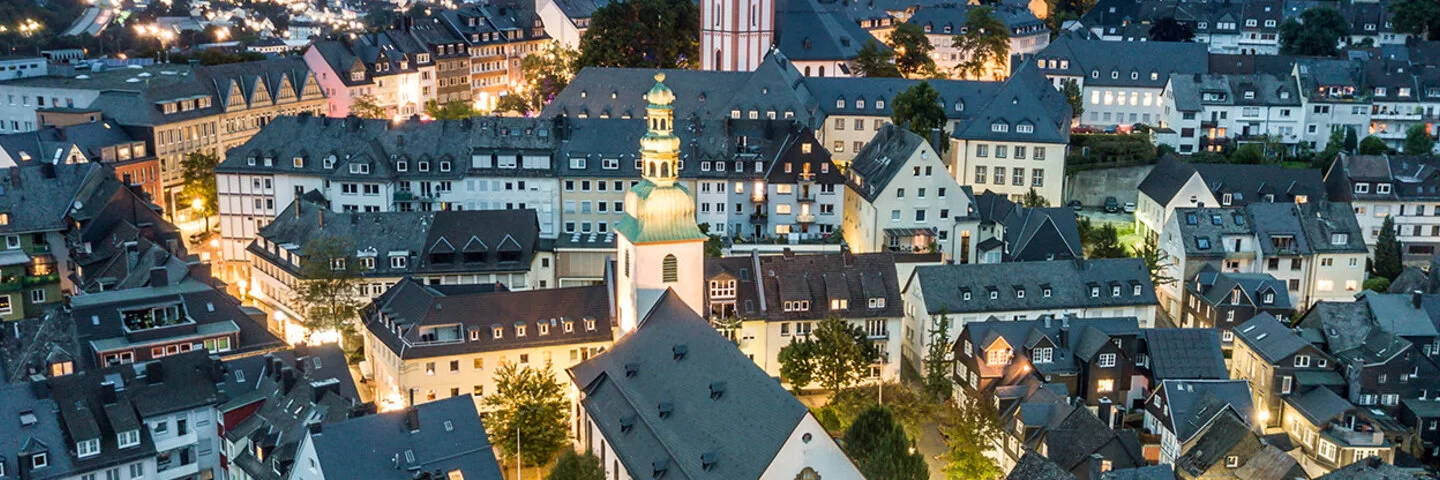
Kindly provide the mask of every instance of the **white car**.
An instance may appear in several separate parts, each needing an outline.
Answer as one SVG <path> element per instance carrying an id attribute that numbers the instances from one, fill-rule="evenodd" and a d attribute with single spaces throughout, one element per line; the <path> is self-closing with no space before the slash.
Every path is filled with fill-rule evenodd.
<path id="1" fill-rule="evenodd" d="M 1133 202 L 1126 202 L 1123 207 L 1123 211 L 1126 213 L 1134 213 L 1136 210 L 1136 204 Z"/>

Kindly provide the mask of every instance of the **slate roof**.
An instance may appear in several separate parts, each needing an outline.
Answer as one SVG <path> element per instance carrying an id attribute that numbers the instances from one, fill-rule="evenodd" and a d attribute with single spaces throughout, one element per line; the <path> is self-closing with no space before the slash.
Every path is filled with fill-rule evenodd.
<path id="1" fill-rule="evenodd" d="M 1149 357 L 1154 378 L 1158 380 L 1207 379 L 1225 379 L 1229 378 L 1220 344 L 1219 333 L 1215 329 L 1195 328 L 1191 329 L 1171 328 L 1148 328 L 1141 331 L 1146 347 L 1145 352 Z"/>
<path id="2" fill-rule="evenodd" d="M 1403 337 L 1411 337 L 1432 338 L 1440 335 L 1435 326 L 1435 321 L 1440 318 L 1440 295 L 1386 294 L 1365 290 L 1358 295 L 1359 301 L 1367 304 L 1373 317 L 1377 319 L 1386 330 Z"/>
<path id="3" fill-rule="evenodd" d="M 1161 465 L 1154 465 L 1132 468 L 1118 469 L 1103 473 L 1100 478 L 1102 480 L 1170 480 L 1176 477 L 1172 465 Z"/>
<path id="4" fill-rule="evenodd" d="M 102 150 L 107 147 L 137 143 L 144 140 L 134 138 L 113 120 L 103 120 L 60 127 L 48 126 L 28 132 L 0 135 L 0 148 L 19 164 L 27 156 L 37 162 L 55 163 L 68 161 L 68 154 L 72 148 L 78 149 L 90 162 L 102 162 Z M 153 154 L 136 158 L 154 158 Z"/>
<path id="5" fill-rule="evenodd" d="M 1231 302 L 1233 293 L 1238 289 L 1242 294 L 1240 299 L 1242 303 L 1269 310 L 1290 310 L 1294 308 L 1287 293 L 1287 284 L 1267 273 L 1252 273 L 1218 272 L 1211 268 L 1207 268 L 1196 274 L 1194 281 L 1186 284 L 1187 290 L 1212 307 Z M 1265 303 L 1265 294 L 1274 294 L 1271 302 Z"/>
<path id="6" fill-rule="evenodd" d="M 106 117 L 128 126 L 157 126 L 218 114 L 229 108 L 247 108 L 291 102 L 302 97 L 307 88 L 319 88 L 303 58 L 289 57 L 214 66 L 188 67 L 167 64 L 158 74 L 144 77 L 121 88 L 104 90 L 88 107 L 105 112 Z M 208 97 L 211 101 L 209 106 L 197 105 L 192 109 L 165 114 L 160 104 Z M 308 100 L 318 100 L 322 94 L 316 89 Z M 244 103 L 233 107 L 229 103 L 235 100 Z M 289 92 L 282 98 L 282 93 L 287 87 Z"/>
<path id="7" fill-rule="evenodd" d="M 1318 169 L 1294 169 L 1273 165 L 1205 164 L 1183 163 L 1170 155 L 1160 160 L 1139 186 L 1140 191 L 1162 205 L 1170 205 L 1177 193 L 1197 172 L 1216 199 L 1222 199 L 1224 193 L 1232 193 L 1232 200 L 1229 206 L 1244 206 L 1252 203 L 1264 201 L 1267 195 L 1272 195 L 1275 203 L 1293 203 L 1297 196 L 1306 196 L 1312 202 L 1325 199 L 1327 191 Z"/>
<path id="8" fill-rule="evenodd" d="M 1195 441 L 1175 463 L 1177 468 L 1185 472 L 1192 478 L 1200 478 L 1230 456 L 1239 457 L 1239 467 L 1233 471 L 1236 477 L 1251 480 L 1288 480 L 1305 477 L 1296 460 L 1281 450 L 1263 443 L 1257 435 L 1249 429 L 1244 420 L 1232 412 L 1226 412 L 1209 424 L 1197 436 Z"/>
<path id="9" fill-rule="evenodd" d="M 636 329 L 618 340 L 610 349 L 568 370 L 573 382 L 584 392 L 581 402 L 597 427 L 610 442 L 614 456 L 628 472 L 652 473 L 657 465 L 666 465 L 667 478 L 759 478 L 809 411 L 795 398 L 671 292 L 665 292 Z M 712 455 L 716 463 L 707 471 L 702 469 L 702 455 Z M 658 415 L 657 405 L 669 406 L 670 412 L 665 419 Z"/>
<path id="10" fill-rule="evenodd" d="M 895 318 L 903 316 L 903 301 L 895 271 L 896 258 L 893 254 L 881 252 L 861 254 L 800 254 L 718 258 L 706 258 L 706 279 L 710 280 L 720 275 L 728 275 L 737 279 L 736 313 L 746 318 L 774 321 L 804 320 L 835 316 L 858 319 L 881 318 Z M 784 302 L 798 300 L 810 301 L 810 309 L 805 311 L 784 311 Z M 832 300 L 845 299 L 846 309 L 831 309 Z M 871 298 L 883 300 L 883 306 L 871 308 Z M 753 312 L 745 309 L 747 302 L 755 307 Z"/>
<path id="11" fill-rule="evenodd" d="M 884 192 L 889 183 L 919 149 L 923 155 L 938 155 L 925 139 L 903 127 L 892 123 L 887 123 L 875 135 L 853 158 L 849 171 L 849 187 L 871 203 Z"/>
<path id="12" fill-rule="evenodd" d="M 1083 464 L 1097 454 L 1110 461 L 1115 468 L 1126 468 L 1145 464 L 1135 430 L 1124 430 L 1118 431 L 1110 428 L 1087 408 L 1076 408 L 1058 425 L 1045 431 L 1045 449 L 1049 458 L 1061 467 L 1072 472 L 1082 468 Z"/>
<path id="13" fill-rule="evenodd" d="M 446 473 L 458 470 L 465 479 L 486 480 L 499 480 L 503 478 L 482 422 L 469 394 L 425 403 L 403 411 L 388 412 L 356 418 L 324 426 L 321 434 L 310 436 L 321 469 L 327 477 L 412 480 L 416 471 Z M 410 424 L 412 417 L 418 424 Z"/>
<path id="14" fill-rule="evenodd" d="M 972 6 L 967 4 L 946 4 L 918 7 L 904 22 L 926 27 L 926 32 L 932 34 L 946 34 L 959 35 L 967 21 Z M 1012 37 L 1031 35 L 1046 27 L 1043 21 L 1038 18 L 1029 9 L 1022 6 L 997 3 L 992 6 L 994 16 L 1008 27 Z"/>
<path id="15" fill-rule="evenodd" d="M 1138 258 L 1119 259 L 1065 260 L 1007 263 L 1003 264 L 966 264 L 917 267 L 908 282 L 918 282 L 923 292 L 926 312 L 934 314 L 944 310 L 952 314 L 1021 310 L 1053 310 L 1067 308 L 1087 308 L 1155 305 L 1157 301 L 1147 270 Z M 1019 284 L 1026 290 L 1025 298 L 1018 298 L 1013 286 Z M 990 299 L 987 291 L 992 288 L 1000 289 L 996 299 Z M 1100 288 L 1099 296 L 1092 297 L 1090 288 Z M 1051 290 L 1049 298 L 1042 295 L 1047 284 Z M 1111 295 L 1114 287 L 1120 287 L 1120 296 Z M 1140 286 L 1139 296 L 1133 293 L 1134 286 Z M 970 291 L 970 300 L 964 300 L 965 291 Z"/>
<path id="16" fill-rule="evenodd" d="M 1082 258 L 1083 254 L 1075 212 L 1067 207 L 1044 208 L 1038 207 L 1028 208 L 1010 201 L 1006 196 L 988 190 L 974 198 L 975 212 L 982 224 L 997 224 L 1003 226 L 1003 240 L 1005 248 L 1002 253 L 1002 261 L 1060 260 Z"/>
<path id="17" fill-rule="evenodd" d="M 1073 480 L 1077 477 L 1058 465 L 1053 461 L 1042 455 L 1033 451 L 1027 451 L 1014 466 L 1005 479 L 1010 480 Z"/>
<path id="18" fill-rule="evenodd" d="M 1301 105 L 1300 97 L 1292 78 L 1288 72 L 1282 74 L 1208 74 L 1178 75 L 1171 77 L 1171 85 L 1177 106 L 1182 111 L 1198 111 L 1203 106 L 1286 106 L 1297 107 Z M 1209 98 L 1204 94 L 1213 94 Z"/>
<path id="19" fill-rule="evenodd" d="M 375 257 L 373 269 L 361 268 L 356 272 L 363 276 L 394 277 L 420 273 L 528 271 L 539 248 L 539 227 L 536 210 L 452 210 L 429 212 L 334 212 L 322 205 L 302 199 L 289 205 L 257 234 L 263 241 L 253 242 L 249 249 L 255 255 L 269 259 L 271 263 L 298 273 L 301 269 L 284 258 L 280 250 L 289 250 L 292 254 L 303 258 L 310 254 L 304 250 L 314 241 L 329 238 L 341 239 L 352 250 L 350 262 L 363 255 Z M 389 261 L 392 252 L 405 256 L 408 260 L 399 269 Z"/>
<path id="20" fill-rule="evenodd" d="M 1386 463 L 1378 457 L 1371 457 L 1361 461 L 1352 463 L 1315 479 L 1316 480 L 1409 480 L 1415 478 L 1414 473 L 1391 464 Z"/>
<path id="21" fill-rule="evenodd" d="M 893 113 L 893 99 L 900 93 L 922 82 L 914 79 L 873 77 L 804 77 L 804 84 L 817 103 L 819 111 L 825 115 L 883 116 L 889 118 Z M 1002 83 L 996 82 L 933 79 L 925 81 L 939 93 L 937 100 L 943 107 L 947 119 L 963 121 L 972 118 L 978 107 L 985 105 L 1002 89 Z"/>
<path id="22" fill-rule="evenodd" d="M 1392 155 L 1339 155 L 1325 177 L 1332 198 L 1350 201 L 1358 200 L 1379 202 L 1424 201 L 1440 199 L 1440 158 Z M 1391 185 L 1389 193 L 1379 194 L 1377 184 L 1386 183 Z M 1357 193 L 1354 186 L 1359 183 L 1367 183 L 1367 193 Z"/>
<path id="23" fill-rule="evenodd" d="M 864 43 L 871 41 L 881 44 L 855 21 L 847 16 L 843 10 L 836 8 L 834 1 L 808 0 L 787 0 L 776 11 L 776 47 L 791 59 L 799 61 L 842 61 L 855 59 Z M 833 64 L 831 68 L 841 68 Z"/>
<path id="24" fill-rule="evenodd" d="M 1248 321 L 1236 327 L 1233 331 L 1238 340 L 1245 343 L 1251 350 L 1261 355 L 1267 363 L 1274 365 L 1310 344 L 1285 325 L 1282 321 L 1267 313 L 1260 313 Z"/>
<path id="25" fill-rule="evenodd" d="M 1299 395 L 1293 395 L 1285 397 L 1285 401 L 1309 420 L 1312 424 L 1324 426 L 1330 421 L 1355 408 L 1351 403 L 1328 388 L 1316 388 Z"/>
<path id="26" fill-rule="evenodd" d="M 77 340 L 85 345 L 86 355 L 76 363 L 83 366 L 95 360 L 92 356 L 100 350 L 112 350 L 122 346 L 139 345 L 155 341 L 174 341 L 191 335 L 208 325 L 238 327 L 238 345 L 232 345 L 232 349 L 237 352 L 282 345 L 283 341 L 269 332 L 265 325 L 253 319 L 236 299 L 195 278 L 182 278 L 162 286 L 152 286 L 79 295 L 72 298 L 70 316 L 75 321 Z M 195 327 L 186 329 L 179 327 L 127 333 L 123 323 L 124 312 L 164 305 L 183 305 L 182 314 L 194 322 Z"/>
<path id="27" fill-rule="evenodd" d="M 1058 144 L 1069 144 L 1071 108 L 1065 99 L 1037 69 L 1033 62 L 1021 65 L 994 95 L 993 99 L 987 102 L 975 113 L 969 122 L 962 123 L 951 135 L 957 138 L 980 141 L 1011 141 Z M 993 126 L 1002 124 L 1007 126 L 1005 131 L 997 132 Z M 1030 132 L 1022 131 L 1022 127 L 1029 127 Z"/>
<path id="28" fill-rule="evenodd" d="M 108 175 L 100 164 L 90 163 L 42 165 L 19 166 L 0 169 L 0 211 L 9 214 L 9 223 L 0 226 L 0 234 L 13 234 L 64 230 L 67 226 L 66 218 L 77 200 L 87 200 L 92 189 L 96 188 Z"/>
<path id="29" fill-rule="evenodd" d="M 957 337 L 953 347 L 958 356 L 981 358 L 986 347 L 1001 339 L 1013 348 L 1016 355 L 1030 356 L 1032 350 L 1043 338 L 1057 346 L 1052 353 L 1051 362 L 1029 362 L 1039 374 L 1078 373 L 1086 362 L 1091 362 L 1101 347 L 1116 339 L 1136 337 L 1140 331 L 1136 317 L 1097 317 L 1030 320 L 1002 320 L 993 318 L 987 320 L 966 322 L 961 335 Z M 992 366 L 983 362 L 976 366 L 977 374 L 986 377 L 1002 376 L 1007 366 Z M 965 352 L 963 347 L 968 342 L 973 351 Z M 1069 342 L 1061 342 L 1061 336 L 1069 336 Z"/>
<path id="30" fill-rule="evenodd" d="M 1256 415 L 1248 381 L 1242 380 L 1166 380 L 1160 382 L 1156 392 L 1163 388 L 1168 402 L 1169 416 L 1161 420 L 1175 433 L 1181 443 L 1188 443 L 1208 423 L 1229 409 L 1245 417 L 1246 423 L 1253 425 L 1259 422 L 1252 416 Z"/>
<path id="31" fill-rule="evenodd" d="M 1208 48 L 1205 43 L 1167 42 L 1128 42 L 1124 44 L 1125 55 L 1115 55 L 1116 44 L 1110 41 L 1083 39 L 1073 35 L 1061 35 L 1055 39 L 1042 51 L 1036 54 L 1036 59 L 1069 59 L 1069 70 L 1046 70 L 1050 73 L 1084 77 L 1085 86 L 1127 87 L 1134 88 L 1163 88 L 1172 74 L 1188 75 L 1208 72 Z M 1092 14 L 1105 11 L 1101 6 L 1091 9 Z M 1131 79 L 1131 73 L 1137 74 L 1135 79 Z M 1151 73 L 1157 74 L 1155 79 L 1151 79 Z M 1129 2 L 1114 2 L 1120 4 Z"/>
<path id="32" fill-rule="evenodd" d="M 1366 302 L 1320 302 L 1315 304 L 1301 321 L 1301 326 L 1319 333 L 1326 346 L 1326 351 L 1341 359 L 1366 364 L 1384 363 L 1412 346 L 1411 342 L 1388 330 L 1390 322 L 1378 321 L 1372 314 Z"/>
<path id="33" fill-rule="evenodd" d="M 611 341 L 613 309 L 607 286 L 601 285 L 520 291 L 508 291 L 504 289 L 459 291 L 423 284 L 417 280 L 406 278 L 377 298 L 363 313 L 366 328 L 397 357 L 404 359 L 425 358 L 563 345 L 586 344 Z M 432 339 L 421 338 L 433 328 L 443 329 Z M 494 329 L 502 330 L 499 339 L 494 334 Z M 546 325 L 547 332 L 541 333 L 541 324 Z"/>
<path id="34" fill-rule="evenodd" d="M 294 463 L 300 442 L 306 435 L 311 424 L 327 424 L 345 420 L 361 410 L 358 397 L 343 395 L 341 385 L 348 382 L 353 394 L 353 381 L 344 362 L 343 352 L 333 345 L 329 348 L 340 355 L 329 371 L 313 368 L 312 365 L 321 365 L 320 357 L 302 357 L 291 363 L 271 354 L 251 358 L 269 364 L 254 375 L 247 376 L 239 388 L 227 389 L 228 395 L 242 395 L 262 402 L 257 410 L 234 425 L 228 425 L 224 435 L 228 441 L 241 444 L 246 440 L 251 444 L 230 459 L 249 476 L 258 480 L 280 480 L 287 477 Z"/>

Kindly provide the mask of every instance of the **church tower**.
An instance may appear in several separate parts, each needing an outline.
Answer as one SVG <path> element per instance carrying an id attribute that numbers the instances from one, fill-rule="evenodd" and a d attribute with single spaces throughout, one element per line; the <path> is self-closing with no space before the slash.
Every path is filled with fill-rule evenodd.
<path id="1" fill-rule="evenodd" d="M 706 70 L 733 71 L 751 71 L 758 67 L 774 42 L 775 0 L 700 0 L 702 30 L 700 39 L 701 69 Z"/>
<path id="2" fill-rule="evenodd" d="M 624 216 L 617 227 L 616 296 L 621 335 L 633 330 L 638 324 L 642 302 L 652 301 L 667 288 L 673 289 L 696 313 L 702 313 L 703 295 L 704 242 L 709 238 L 698 227 L 695 215 L 695 201 L 688 190 L 678 183 L 680 141 L 674 134 L 672 103 L 676 95 L 662 83 L 665 77 L 663 73 L 655 75 L 656 84 L 646 95 L 648 132 L 641 138 L 642 180 L 625 194 Z"/>

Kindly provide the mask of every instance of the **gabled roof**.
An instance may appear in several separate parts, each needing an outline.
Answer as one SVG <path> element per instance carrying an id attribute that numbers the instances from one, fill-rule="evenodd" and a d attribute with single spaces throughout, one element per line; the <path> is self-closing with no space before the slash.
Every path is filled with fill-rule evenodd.
<path id="1" fill-rule="evenodd" d="M 988 264 L 971 264 L 924 266 L 917 267 L 909 282 L 917 282 L 923 293 L 926 311 L 932 314 L 944 311 L 954 314 L 1024 310 L 1054 310 L 1070 308 L 1152 305 L 1157 302 L 1148 271 L 1138 258 L 1119 259 L 1065 260 Z M 987 289 L 1004 287 L 993 301 L 987 293 Z M 1020 298 L 1011 286 L 1019 284 L 1025 288 L 1024 298 Z M 1114 288 L 1120 288 L 1119 296 L 1113 295 Z M 1092 289 L 1099 289 L 1098 295 L 1092 296 Z M 1043 295 L 1046 288 L 1050 289 L 1050 296 Z M 1133 290 L 1137 286 L 1141 289 L 1138 295 Z M 907 288 L 914 288 L 915 284 L 907 283 Z M 970 298 L 965 300 L 967 290 Z"/>
<path id="2" fill-rule="evenodd" d="M 939 156 L 924 138 L 899 125 L 887 122 L 875 135 L 856 155 L 852 161 L 849 172 L 850 178 L 849 186 L 867 200 L 873 202 L 885 189 L 898 172 L 904 169 L 908 161 L 919 151 L 924 155 L 934 155 L 938 161 Z"/>
<path id="3" fill-rule="evenodd" d="M 1302 338 L 1278 319 L 1268 313 L 1263 312 L 1233 329 L 1235 336 L 1248 347 L 1261 355 L 1266 362 L 1272 365 L 1276 365 L 1285 358 L 1311 344 Z"/>
<path id="4" fill-rule="evenodd" d="M 1006 480 L 1076 480 L 1075 476 L 1052 460 L 1033 451 L 1027 451 L 1015 465 L 1007 476 Z"/>
<path id="5" fill-rule="evenodd" d="M 1207 379 L 1229 379 L 1217 329 L 1204 328 L 1183 329 L 1179 328 L 1148 328 L 1141 331 L 1146 347 L 1145 354 L 1149 357 L 1153 374 L 1156 380 Z"/>
<path id="6" fill-rule="evenodd" d="M 626 471 L 646 476 L 664 464 L 669 479 L 722 478 L 759 478 L 775 459 L 782 446 L 809 413 L 804 406 L 668 289 L 635 330 L 620 338 L 610 349 L 568 370 L 573 381 L 583 392 L 582 404 Z M 716 459 L 710 470 L 702 469 L 702 455 Z"/>
<path id="7" fill-rule="evenodd" d="M 1243 304 L 1270 310 L 1286 310 L 1293 309 L 1285 282 L 1265 273 L 1252 273 L 1218 272 L 1213 269 L 1207 268 L 1196 274 L 1194 281 L 1186 283 L 1186 288 L 1211 306 L 1215 306 L 1231 302 L 1233 293 L 1238 289 L 1242 294 L 1240 299 Z M 1265 303 L 1265 294 L 1274 294 L 1270 303 Z M 1215 248 L 1219 249 L 1218 242 Z"/>
<path id="8" fill-rule="evenodd" d="M 1065 207 L 1045 208 L 1038 207 L 1028 208 L 1012 202 L 1003 195 L 988 190 L 975 197 L 976 215 L 982 224 L 997 224 L 1003 227 L 1003 261 L 1063 260 L 1083 257 L 1077 221 L 1073 210 Z"/>
<path id="9" fill-rule="evenodd" d="M 866 42 L 874 41 L 878 45 L 884 45 L 838 8 L 833 8 L 834 2 L 822 3 L 818 0 L 789 0 L 781 3 L 782 7 L 776 9 L 776 48 L 790 58 L 799 61 L 843 61 L 855 59 Z M 841 68 L 832 64 L 831 68 Z"/>
<path id="10" fill-rule="evenodd" d="M 458 470 L 465 479 L 488 480 L 502 480 L 502 476 L 491 445 L 472 398 L 469 394 L 417 405 L 405 410 L 365 416 L 324 426 L 321 434 L 309 436 L 325 477 L 406 480 L 414 479 L 415 471 L 447 473 Z"/>
<path id="11" fill-rule="evenodd" d="M 1328 388 L 1316 388 L 1299 395 L 1293 395 L 1285 397 L 1285 401 L 1307 418 L 1312 424 L 1323 426 L 1346 412 L 1355 408 L 1350 402 L 1338 395 Z"/>
<path id="12" fill-rule="evenodd" d="M 1169 410 L 1169 416 L 1162 421 L 1171 427 L 1181 443 L 1187 443 L 1207 424 L 1228 410 L 1241 415 L 1249 425 L 1258 424 L 1248 381 L 1244 380 L 1167 380 L 1160 382 L 1156 395 L 1163 388 Z"/>
<path id="13" fill-rule="evenodd" d="M 1048 47 L 1036 54 L 1036 58 L 1064 58 L 1070 60 L 1070 69 L 1061 74 L 1083 76 L 1085 85 L 1151 88 L 1162 88 L 1172 74 L 1208 73 L 1208 46 L 1202 42 L 1124 42 L 1125 55 L 1115 55 L 1116 43 L 1102 40 L 1083 39 L 1073 35 L 1061 35 L 1050 43 Z M 1088 15 L 1095 15 L 1108 11 L 1098 6 Z M 1129 2 L 1114 2 L 1118 5 Z M 1152 80 L 1151 73 L 1157 76 Z"/>

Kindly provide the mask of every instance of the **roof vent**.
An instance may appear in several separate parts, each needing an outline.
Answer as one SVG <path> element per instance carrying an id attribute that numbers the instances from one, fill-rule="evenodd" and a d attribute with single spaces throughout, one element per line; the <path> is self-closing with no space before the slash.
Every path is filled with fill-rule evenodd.
<path id="1" fill-rule="evenodd" d="M 653 479 L 659 479 L 663 477 L 668 469 L 669 459 L 660 459 L 653 462 Z"/>
<path id="2" fill-rule="evenodd" d="M 625 371 L 625 376 L 633 378 L 637 375 L 638 371 L 638 363 L 627 363 L 624 365 Z"/>
<path id="3" fill-rule="evenodd" d="M 673 403 L 669 402 L 661 402 L 658 406 L 658 410 L 659 418 L 664 419 L 669 417 L 673 413 L 674 407 Z"/>
<path id="4" fill-rule="evenodd" d="M 718 460 L 718 453 L 714 451 L 710 451 L 701 455 L 702 469 L 706 471 L 709 471 L 713 469 Z"/>
<path id="5" fill-rule="evenodd" d="M 718 381 L 710 383 L 710 398 L 713 400 L 717 400 L 724 395 L 726 388 L 726 383 L 723 381 Z"/>
<path id="6" fill-rule="evenodd" d="M 685 344 L 677 344 L 672 348 L 673 356 L 674 360 L 678 361 L 684 359 L 688 352 L 688 346 Z"/>
<path id="7" fill-rule="evenodd" d="M 624 416 L 619 419 L 620 429 L 621 427 L 621 433 L 628 433 L 632 430 L 636 420 L 636 418 L 633 414 L 628 416 Z"/>

